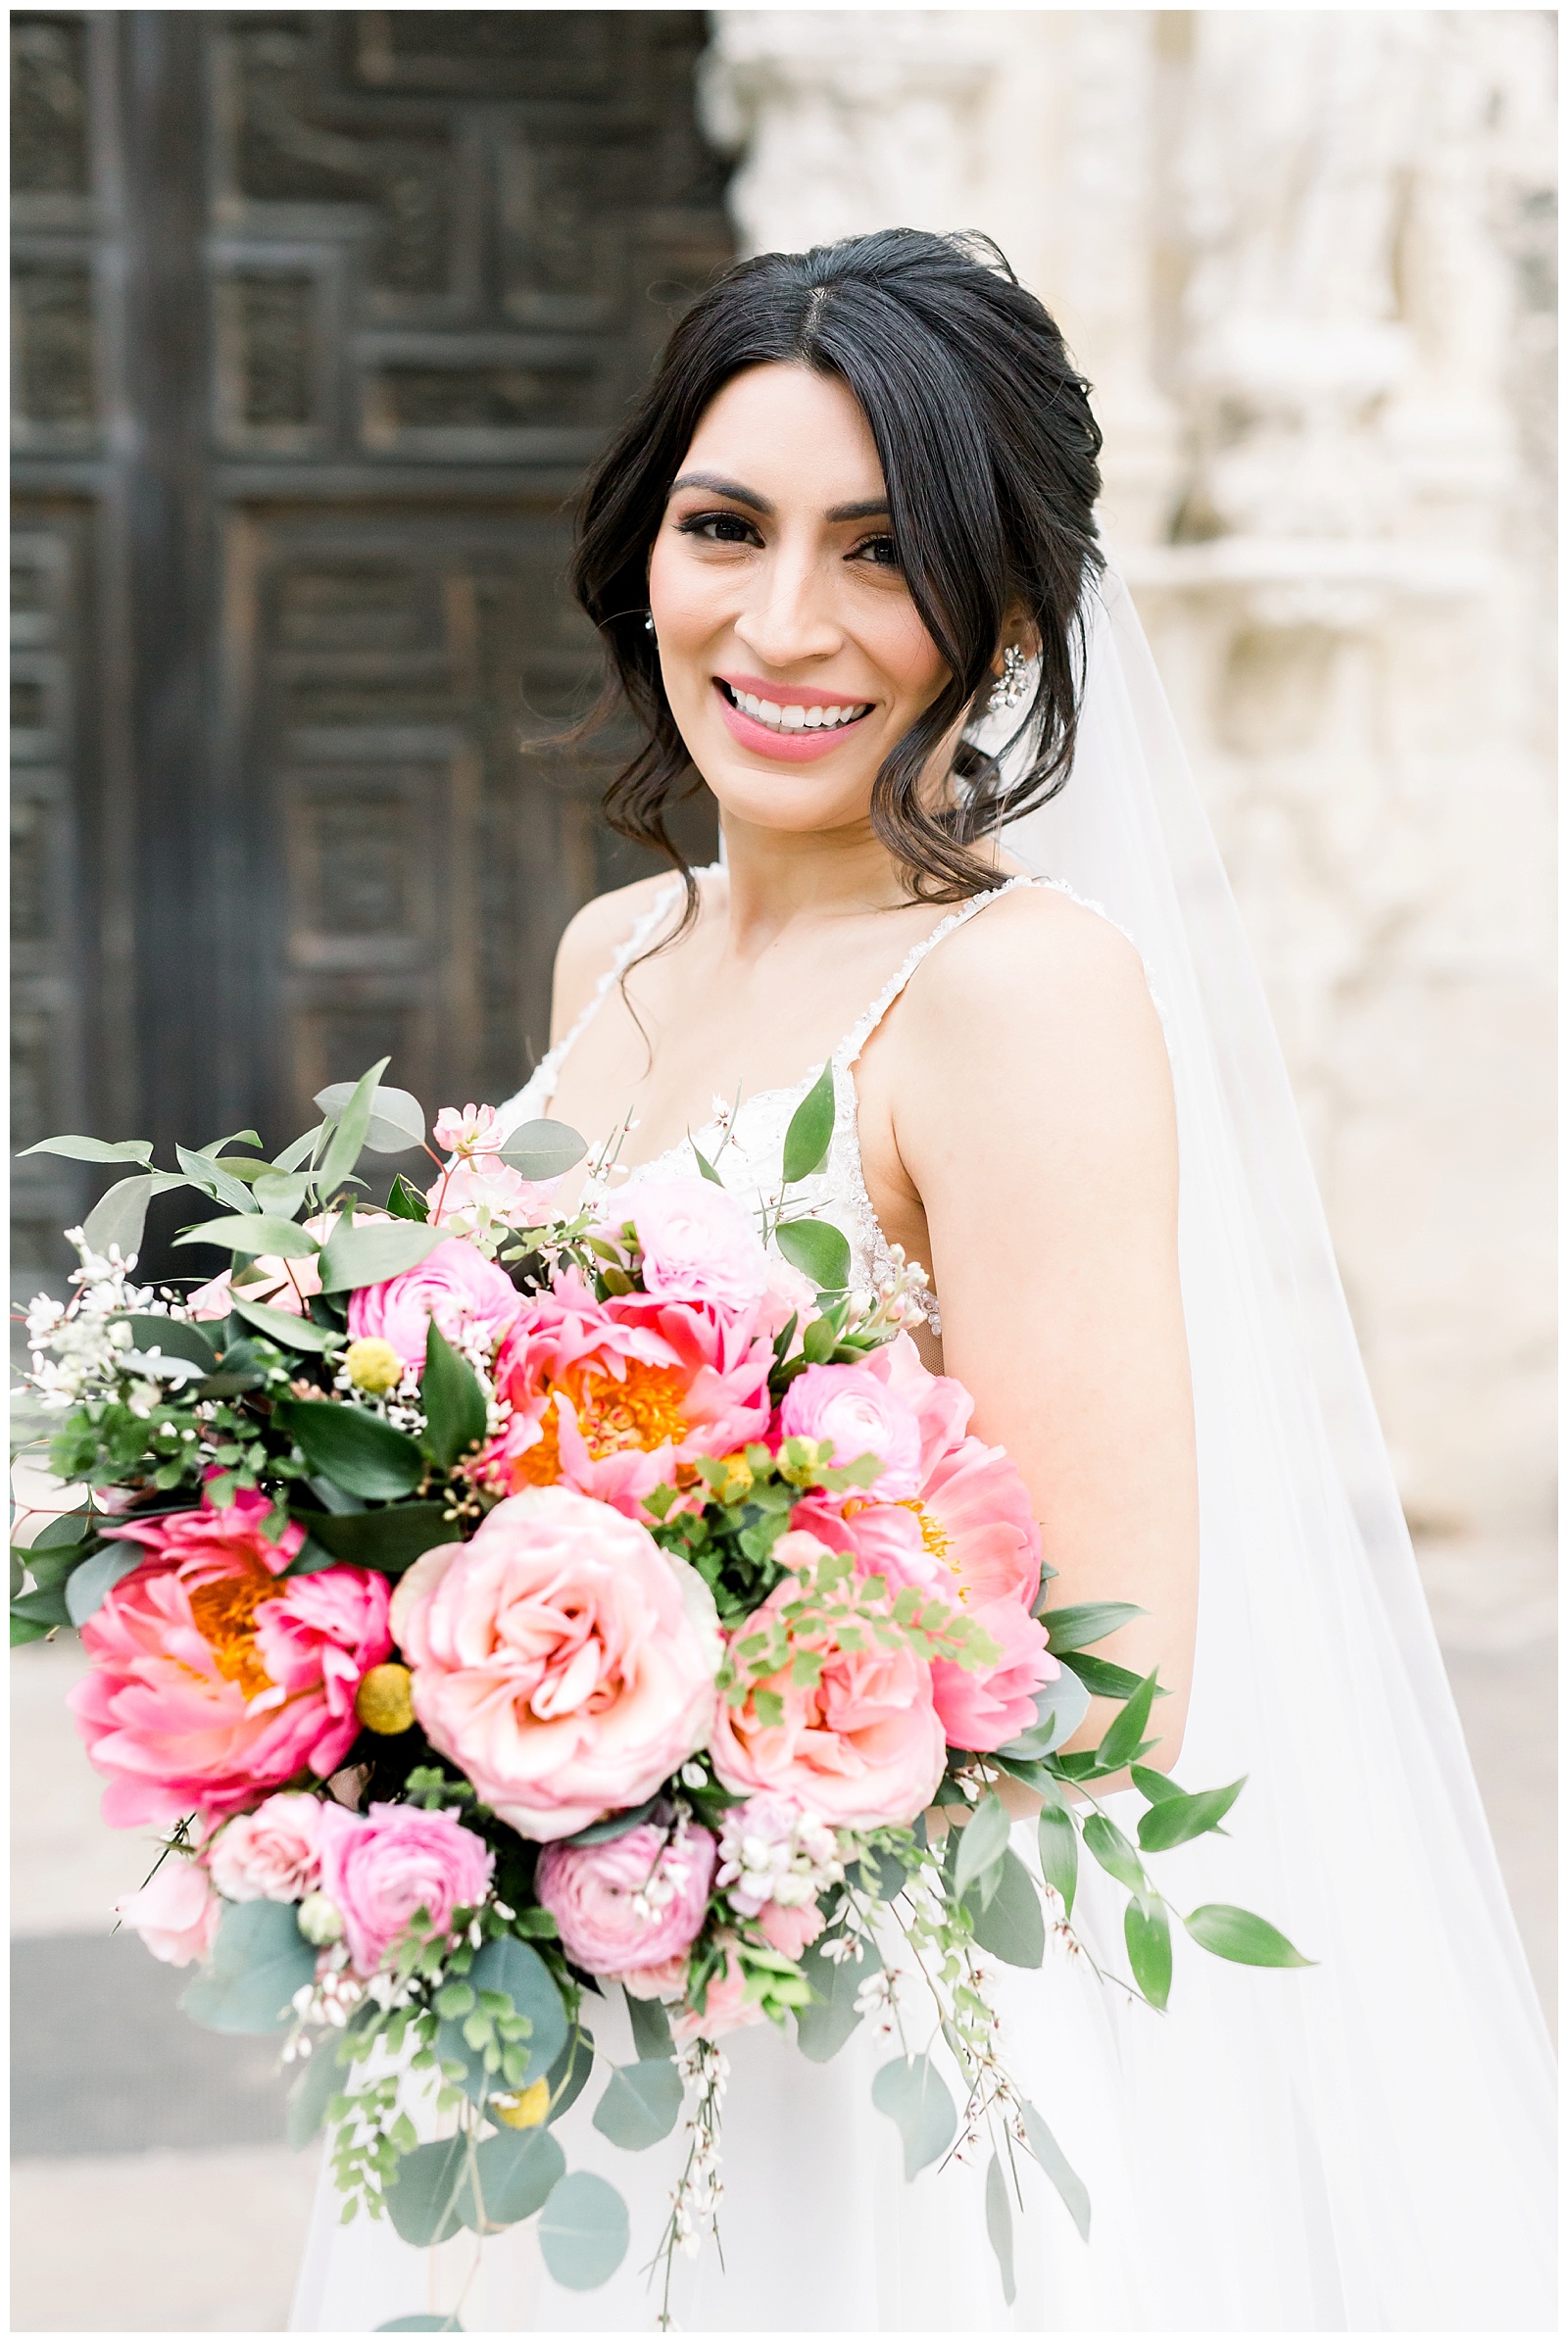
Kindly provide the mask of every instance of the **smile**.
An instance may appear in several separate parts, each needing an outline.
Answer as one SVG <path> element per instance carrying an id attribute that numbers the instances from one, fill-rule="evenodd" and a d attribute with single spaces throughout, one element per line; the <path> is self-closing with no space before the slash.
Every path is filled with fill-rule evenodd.
<path id="1" fill-rule="evenodd" d="M 737 692 L 719 678 L 719 686 L 731 704 L 773 732 L 800 731 L 804 729 L 837 729 L 857 721 L 869 712 L 871 703 L 855 703 L 820 705 L 779 704 L 751 693 Z"/>
<path id="2" fill-rule="evenodd" d="M 813 691 L 797 699 L 773 698 L 719 677 L 713 679 L 724 724 L 739 743 L 758 754 L 788 761 L 813 760 L 835 749 L 847 733 L 868 716 L 875 703 L 831 700 L 825 692 Z"/>

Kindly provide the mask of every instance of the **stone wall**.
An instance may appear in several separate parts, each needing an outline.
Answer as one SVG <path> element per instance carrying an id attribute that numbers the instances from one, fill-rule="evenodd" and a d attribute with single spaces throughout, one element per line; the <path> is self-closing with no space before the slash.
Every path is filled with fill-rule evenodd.
<path id="1" fill-rule="evenodd" d="M 794 247 L 888 223 L 985 228 L 1057 316 L 1092 382 L 1106 436 L 1105 531 L 1136 592 L 1228 861 L 1289 1056 L 1372 1379 L 1413 1524 L 1437 1533 L 1539 1533 L 1550 1519 L 1553 1488 L 1552 1147 L 1554 17 L 1543 12 L 717 12 L 704 81 L 709 128 L 739 157 L 731 203 L 744 249 Z"/>

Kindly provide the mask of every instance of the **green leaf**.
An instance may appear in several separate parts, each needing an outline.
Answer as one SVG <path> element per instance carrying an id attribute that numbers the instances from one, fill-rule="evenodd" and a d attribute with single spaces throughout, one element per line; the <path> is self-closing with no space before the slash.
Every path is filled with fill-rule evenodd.
<path id="1" fill-rule="evenodd" d="M 15 1596 L 10 1605 L 12 1620 L 37 1627 L 42 1633 L 72 1623 L 68 1604 L 66 1586 L 53 1585 Z"/>
<path id="2" fill-rule="evenodd" d="M 1152 1893 L 1134 1896 L 1124 1915 L 1124 1935 L 1135 1981 L 1150 2002 L 1162 2011 L 1167 2005 L 1172 1974 L 1172 1953 L 1168 1914 L 1162 1899 Z"/>
<path id="3" fill-rule="evenodd" d="M 521 2130 L 504 2129 L 477 2147 L 476 2162 L 486 2229 L 503 2228 L 532 2216 L 544 2204 L 565 2171 L 565 2155 L 550 2129 L 539 2127 Z M 476 2228 L 477 2224 L 466 2189 L 463 2205 L 465 2224 Z"/>
<path id="4" fill-rule="evenodd" d="M 572 1127 L 552 1119 L 536 1119 L 518 1126 L 508 1135 L 499 1158 L 531 1182 L 543 1183 L 561 1176 L 574 1167 L 587 1154 L 587 1143 Z"/>
<path id="5" fill-rule="evenodd" d="M 17 1160 L 35 1154 L 46 1154 L 92 1163 L 105 1163 L 128 1161 L 150 1162 L 153 1151 L 152 1142 L 134 1141 L 108 1143 L 87 1136 L 66 1135 L 44 1140 L 19 1151 Z"/>
<path id="6" fill-rule="evenodd" d="M 567 2172 L 555 2186 L 539 2218 L 538 2238 L 548 2270 L 556 2282 L 575 2291 L 587 2291 L 607 2282 L 624 2258 L 629 2240 L 629 2219 L 624 2201 L 610 2183 L 590 2171 Z"/>
<path id="7" fill-rule="evenodd" d="M 1078 1869 L 1078 1830 L 1071 1815 L 1064 1807 L 1046 1806 L 1038 1818 L 1038 1843 L 1043 1878 L 1061 1895 L 1066 1916 L 1070 1918 L 1076 1891 Z"/>
<path id="8" fill-rule="evenodd" d="M 1075 1652 L 1103 1638 L 1133 1619 L 1147 1613 L 1137 1605 L 1116 1601 L 1073 1605 L 1044 1612 L 1042 1621 L 1048 1632 L 1050 1648 L 1058 1657 L 1069 1651 Z"/>
<path id="9" fill-rule="evenodd" d="M 319 1124 L 303 1134 L 278 1154 L 275 1160 L 275 1168 L 280 1172 L 291 1171 L 308 1162 L 312 1156 L 324 1129 L 324 1124 Z"/>
<path id="10" fill-rule="evenodd" d="M 668 2016 L 662 2002 L 656 1998 L 643 1998 L 627 1990 L 625 1997 L 633 2040 L 640 2061 L 674 2058 L 674 2047 Z"/>
<path id="11" fill-rule="evenodd" d="M 420 1383 L 421 1401 L 426 1417 L 425 1446 L 439 1466 L 450 1471 L 461 1455 L 484 1439 L 487 1428 L 487 1409 L 482 1390 L 469 1364 L 450 1346 L 432 1317 L 428 1323 L 425 1361 Z"/>
<path id="12" fill-rule="evenodd" d="M 838 1229 L 821 1220 L 801 1220 L 780 1224 L 775 1231 L 775 1242 L 782 1256 L 823 1291 L 843 1291 L 848 1285 L 851 1261 L 849 1243 Z"/>
<path id="13" fill-rule="evenodd" d="M 366 1144 L 371 1113 L 371 1101 L 378 1078 L 390 1060 L 385 1056 L 359 1079 L 340 1107 L 321 1109 L 336 1123 L 319 1167 L 317 1184 L 321 1195 L 328 1195 L 353 1172 Z M 315 1101 L 320 1105 L 323 1093 Z"/>
<path id="14" fill-rule="evenodd" d="M 268 1304 L 250 1301 L 231 1292 L 229 1304 L 237 1315 L 280 1345 L 315 1354 L 322 1353 L 336 1338 L 309 1320 Z"/>
<path id="15" fill-rule="evenodd" d="M 369 1100 L 369 1112 L 362 1144 L 373 1152 L 397 1154 L 424 1143 L 425 1117 L 418 1100 L 406 1091 L 392 1087 L 376 1086 Z M 313 1098 L 324 1116 L 340 1122 L 360 1086 L 346 1082 L 330 1085 Z"/>
<path id="16" fill-rule="evenodd" d="M 1005 2178 L 997 2153 L 993 2150 L 987 2171 L 985 2201 L 987 2232 L 999 2265 L 1005 2306 L 1013 2306 L 1015 2295 L 1011 2209 L 1008 2200 Z"/>
<path id="17" fill-rule="evenodd" d="M 607 1843 L 626 1834 L 650 1817 L 660 1800 L 657 1793 L 639 1805 L 610 1815 L 562 1840 L 563 1844 L 575 1847 Z"/>
<path id="18" fill-rule="evenodd" d="M 1076 1731 L 1087 1713 L 1090 1697 L 1075 1674 L 1064 1667 L 1060 1675 L 1033 1694 L 1038 1722 L 998 1753 L 1009 1758 L 1035 1761 L 1057 1750 Z"/>
<path id="19" fill-rule="evenodd" d="M 880 2069 L 872 2080 L 873 2105 L 897 2123 L 903 2138 L 906 2181 L 912 2180 L 922 2169 L 943 2155 L 958 2127 L 952 2096 L 927 2054 L 909 2059 L 896 2059 Z"/>
<path id="20" fill-rule="evenodd" d="M 296 1222 L 268 1214 L 219 1216 L 188 1230 L 173 1240 L 176 1244 L 206 1244 L 248 1257 L 265 1255 L 301 1260 L 315 1256 L 321 1249 L 317 1240 Z"/>
<path id="21" fill-rule="evenodd" d="M 1082 1833 L 1084 1843 L 1101 1867 L 1120 1883 L 1135 1891 L 1142 1891 L 1146 1885 L 1145 1876 L 1132 1845 L 1109 1818 L 1097 1812 L 1084 1821 Z"/>
<path id="22" fill-rule="evenodd" d="M 722 1187 L 723 1183 L 715 1168 L 697 1147 L 689 1133 L 687 1143 L 698 1167 L 700 1175 L 710 1183 Z"/>
<path id="23" fill-rule="evenodd" d="M 595 2059 L 593 2035 L 579 2023 L 572 2030 L 565 2045 L 552 2066 L 547 2076 L 552 2102 L 549 2120 L 553 2123 L 566 2113 L 581 2094 L 591 2074 Z"/>
<path id="24" fill-rule="evenodd" d="M 1245 1785 L 1246 1776 L 1227 1786 L 1187 1795 L 1179 1791 L 1163 1796 L 1141 1818 L 1138 1827 L 1139 1846 L 1146 1852 L 1162 1852 L 1217 1828 Z"/>
<path id="25" fill-rule="evenodd" d="M 1157 1669 L 1140 1681 L 1137 1688 L 1106 1730 L 1096 1751 L 1098 1763 L 1110 1771 L 1127 1763 L 1141 1751 L 1152 1702 L 1157 1690 Z"/>
<path id="26" fill-rule="evenodd" d="M 822 1167 L 830 1149 L 836 1111 L 833 1066 L 830 1060 L 792 1117 L 785 1135 L 782 1159 L 783 1179 L 788 1185 L 802 1181 Z"/>
<path id="27" fill-rule="evenodd" d="M 1089 1653 L 1062 1653 L 1063 1668 L 1072 1671 L 1090 1696 L 1126 1700 L 1137 1691 L 1141 1679 L 1133 1671 Z M 1167 1694 L 1161 1686 L 1155 1696 L 1162 1698 Z"/>
<path id="28" fill-rule="evenodd" d="M 373 2330 L 381 2331 L 466 2332 L 456 2314 L 443 2317 L 433 2314 L 413 2314 L 385 2321 Z"/>
<path id="29" fill-rule="evenodd" d="M 421 1224 L 428 1224 L 429 1208 L 426 1197 L 400 1172 L 394 1180 L 388 1196 L 387 1209 L 394 1217 Z"/>
<path id="30" fill-rule="evenodd" d="M 83 1226 L 83 1238 L 88 1249 L 103 1256 L 118 1245 L 122 1260 L 128 1260 L 141 1245 L 148 1204 L 155 1195 L 186 1185 L 184 1179 L 169 1174 L 150 1173 L 115 1183 L 88 1214 Z"/>
<path id="31" fill-rule="evenodd" d="M 449 1230 L 401 1221 L 389 1222 L 338 1223 L 329 1239 L 321 1259 L 321 1292 L 342 1292 L 381 1283 L 414 1268 L 443 1242 L 451 1241 Z"/>
<path id="32" fill-rule="evenodd" d="M 398 2235 L 410 2244 L 423 2249 L 452 2237 L 463 2224 L 460 2204 L 467 2177 L 468 2137 L 461 2130 L 454 2137 L 414 2148 L 400 2158 L 395 2176 L 385 2189 L 384 2202 Z"/>
<path id="33" fill-rule="evenodd" d="M 175 1145 L 176 1156 L 190 1183 L 219 1201 L 225 1202 L 233 1209 L 248 1215 L 260 1207 L 248 1186 L 225 1170 L 209 1155 Z"/>
<path id="34" fill-rule="evenodd" d="M 52 1631 L 49 1626 L 12 1615 L 10 1629 L 10 1647 L 17 1648 L 37 1640 L 46 1638 Z"/>
<path id="35" fill-rule="evenodd" d="M 82 1543 L 103 1517 L 84 1512 L 58 1514 L 45 1525 L 23 1550 L 29 1554 L 67 1548 Z"/>
<path id="36" fill-rule="evenodd" d="M 209 1968 L 188 1986 L 181 2006 L 195 2023 L 220 2032 L 265 2033 L 282 2030 L 293 2020 L 290 2003 L 295 1992 L 315 1979 L 316 1952 L 298 1931 L 294 1906 L 264 1899 L 225 1906 Z"/>
<path id="37" fill-rule="evenodd" d="M 220 1353 L 217 1337 L 218 1327 L 211 1335 L 199 1323 L 144 1314 L 132 1314 L 110 1321 L 126 1325 L 130 1328 L 134 1347 L 142 1354 L 159 1349 L 167 1356 L 183 1358 L 210 1373 L 217 1367 Z"/>
<path id="38" fill-rule="evenodd" d="M 1171 1800 L 1180 1800 L 1185 1794 L 1177 1783 L 1160 1771 L 1135 1763 L 1130 1769 L 1131 1781 L 1152 1803 L 1167 1802 Z"/>
<path id="39" fill-rule="evenodd" d="M 883 1967 L 875 1945 L 862 1938 L 863 1956 L 830 1963 L 816 1945 L 808 1946 L 800 1963 L 818 1999 L 795 2011 L 799 2047 L 811 2062 L 826 2063 L 837 2053 L 862 2020 L 853 2005 L 863 1983 Z"/>
<path id="40" fill-rule="evenodd" d="M 1003 1853 L 1001 1881 L 991 1898 L 978 1914 L 970 1912 L 975 1940 L 1008 1965 L 1028 1969 L 1040 1968 L 1044 1957 L 1045 1927 L 1039 1893 L 1023 1863 L 1009 1848 Z"/>
<path id="41" fill-rule="evenodd" d="M 409 1494 L 425 1476 L 425 1458 L 415 1440 L 366 1410 L 331 1400 L 278 1400 L 273 1419 L 296 1441 L 311 1471 L 324 1475 L 349 1494 L 368 1499 L 389 1500 Z"/>
<path id="42" fill-rule="evenodd" d="M 289 2092 L 285 2124 L 287 2143 L 296 2150 L 305 2148 L 321 2128 L 330 2099 L 347 2086 L 345 2074 L 337 2056 L 342 2034 L 316 2035 L 314 2048 Z"/>
<path id="43" fill-rule="evenodd" d="M 1091 2223 L 1091 2206 L 1087 2189 L 1065 2157 L 1045 2121 L 1028 2100 L 1020 2100 L 1019 2105 L 1031 2150 L 1069 2212 L 1083 2240 L 1088 2242 Z"/>
<path id="44" fill-rule="evenodd" d="M 139 1543 L 122 1538 L 105 1542 L 76 1568 L 66 1582 L 64 1595 L 71 1624 L 78 1628 L 98 1610 L 111 1588 L 148 1558 L 146 1549 Z"/>
<path id="45" fill-rule="evenodd" d="M 959 1833 L 954 1876 L 955 1892 L 961 1898 L 967 1885 L 995 1863 L 1007 1844 L 1010 1825 L 1006 1811 L 994 1789 L 984 1796 Z"/>
<path id="46" fill-rule="evenodd" d="M 668 2135 L 680 2113 L 684 2089 L 675 2064 L 667 2057 L 656 2057 L 612 2070 L 611 2079 L 592 2117 L 593 2126 L 618 2147 L 639 2152 Z"/>
<path id="47" fill-rule="evenodd" d="M 890 1902 L 902 1891 L 908 1874 L 905 1867 L 888 1849 L 871 1847 L 848 1869 L 847 1878 L 874 1901 Z"/>
<path id="48" fill-rule="evenodd" d="M 568 2020 L 562 1994 L 543 1960 L 530 1946 L 509 1935 L 487 1941 L 476 1955 L 467 1976 L 476 1992 L 507 1993 L 517 2015 L 529 2020 L 533 2028 L 528 2038 L 529 2064 L 523 2086 L 547 2074 L 567 2043 Z"/>
<path id="49" fill-rule="evenodd" d="M 425 1553 L 441 1545 L 461 1541 L 462 1524 L 446 1518 L 448 1507 L 440 1500 L 391 1505 L 383 1510 L 329 1514 L 291 1507 L 291 1516 L 332 1559 L 373 1569 L 388 1577 L 398 1577 Z"/>
<path id="50" fill-rule="evenodd" d="M 272 1216 L 290 1219 L 298 1212 L 311 1184 L 306 1173 L 283 1174 L 265 1172 L 255 1178 L 251 1192 L 260 1210 Z"/>
<path id="51" fill-rule="evenodd" d="M 1318 1964 L 1299 1953 L 1288 1939 L 1267 1921 L 1239 1907 L 1209 1903 L 1185 1916 L 1183 1925 L 1201 1947 L 1220 1957 L 1243 1964 L 1278 1968 L 1307 1967 Z"/>

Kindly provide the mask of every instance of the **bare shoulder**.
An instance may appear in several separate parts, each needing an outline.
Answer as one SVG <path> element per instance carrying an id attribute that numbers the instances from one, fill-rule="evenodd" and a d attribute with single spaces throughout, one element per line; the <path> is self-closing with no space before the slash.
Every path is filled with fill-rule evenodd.
<path id="1" fill-rule="evenodd" d="M 1069 1040 L 1163 1046 L 1142 957 L 1125 934 L 1102 914 L 1053 887 L 1019 888 L 987 906 L 947 937 L 917 971 L 909 987 L 910 1023 L 925 1048 L 955 1046 L 969 1049 L 990 1033 L 1004 1047 L 1026 1030 L 1038 1045 Z"/>
<path id="2" fill-rule="evenodd" d="M 553 1037 L 559 1039 L 577 1017 L 599 981 L 636 926 L 672 884 L 670 873 L 658 873 L 593 899 L 573 915 L 557 948 L 554 974 Z"/>

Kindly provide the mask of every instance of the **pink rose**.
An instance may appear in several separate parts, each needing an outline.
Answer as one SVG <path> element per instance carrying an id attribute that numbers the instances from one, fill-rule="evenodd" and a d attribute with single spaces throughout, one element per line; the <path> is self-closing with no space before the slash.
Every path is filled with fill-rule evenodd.
<path id="1" fill-rule="evenodd" d="M 256 1811 L 235 1816 L 209 1844 L 204 1856 L 216 1886 L 226 1899 L 235 1903 L 263 1899 L 291 1903 L 299 1901 L 318 1884 L 321 1802 L 311 1794 L 283 1793 L 267 1798 Z"/>
<path id="2" fill-rule="evenodd" d="M 591 1974 L 612 1976 L 652 1969 L 686 1953 L 702 1927 L 716 1860 L 716 1843 L 708 1830 L 694 1824 L 673 1835 L 650 1822 L 611 1841 L 587 1846 L 547 1845 L 539 1860 L 535 1885 L 540 1903 L 556 1917 L 566 1955 Z"/>
<path id="3" fill-rule="evenodd" d="M 281 1576 L 304 1537 L 293 1524 L 274 1542 L 264 1534 L 271 1500 L 258 1492 L 241 1492 L 228 1507 L 203 1506 L 109 1530 L 105 1535 L 143 1543 L 150 1557 L 114 1587 L 80 1632 L 93 1671 L 68 1694 L 92 1763 L 110 1778 L 102 1812 L 112 1827 L 167 1822 L 199 1807 L 212 1817 L 230 1813 L 305 1770 L 321 1778 L 336 1769 L 359 1732 L 354 1700 L 363 1674 L 390 1655 L 387 1580 L 370 1571 L 341 1565 L 296 1579 Z"/>
<path id="4" fill-rule="evenodd" d="M 645 1292 L 660 1298 L 710 1303 L 719 1308 L 753 1314 L 768 1284 L 768 1264 L 755 1221 L 742 1203 L 725 1189 L 700 1177 L 646 1181 L 631 1191 L 623 1217 L 633 1222 L 642 1253 L 642 1281 Z"/>
<path id="5" fill-rule="evenodd" d="M 830 1629 L 791 1644 L 821 1655 L 816 1683 L 798 1683 L 792 1664 L 750 1687 L 741 1706 L 719 1705 L 710 1746 L 715 1771 L 724 1786 L 741 1795 L 774 1789 L 837 1829 L 906 1825 L 929 1804 L 945 1769 L 944 1732 L 934 1709 L 930 1667 L 902 1642 L 888 1648 L 868 1635 L 863 1648 L 844 1648 Z M 732 1643 L 738 1644 L 800 1594 L 796 1581 L 785 1578 L 760 1610 L 733 1633 Z M 758 1691 L 771 1692 L 768 1715 L 782 1711 L 780 1721 L 765 1721 L 758 1706 Z"/>
<path id="6" fill-rule="evenodd" d="M 414 1709 L 431 1743 L 461 1767 L 486 1803 L 524 1836 L 550 1842 L 650 1796 L 708 1737 L 716 1697 L 713 1680 L 722 1655 L 710 1593 L 689 1565 L 663 1553 L 645 1530 L 610 1507 L 565 1488 L 535 1488 L 496 1505 L 469 1543 L 438 1546 L 407 1571 L 393 1598 L 393 1628 L 412 1673 Z"/>
<path id="7" fill-rule="evenodd" d="M 834 1465 L 843 1467 L 869 1453 L 879 1458 L 884 1468 L 868 1493 L 887 1503 L 914 1497 L 920 1486 L 921 1440 L 919 1423 L 906 1402 L 866 1366 L 821 1364 L 809 1366 L 789 1385 L 780 1408 L 779 1427 L 783 1438 L 797 1437 L 832 1443 Z"/>
<path id="8" fill-rule="evenodd" d="M 724 1970 L 709 1981 L 701 2014 L 689 2005 L 671 2014 L 671 2032 L 676 2049 L 685 2049 L 698 2039 L 714 2041 L 727 2032 L 762 2021 L 764 2012 L 756 2000 L 746 1999 L 746 1979 L 733 1950 L 727 1948 Z"/>
<path id="9" fill-rule="evenodd" d="M 363 1976 L 374 1976 L 389 1949 L 405 1934 L 417 1910 L 428 1913 L 430 1934 L 448 1935 L 456 1910 L 477 1910 L 488 1894 L 495 1857 L 483 1840 L 449 1812 L 429 1812 L 408 1804 L 372 1804 L 364 1816 L 352 1814 L 336 1803 L 320 1806 L 320 1888 L 343 1917 L 344 1934 L 354 1968 Z"/>
<path id="10" fill-rule="evenodd" d="M 407 1367 L 419 1370 L 424 1363 L 429 1324 L 432 1320 L 455 1349 L 476 1339 L 489 1356 L 522 1304 L 510 1277 L 469 1243 L 455 1237 L 442 1244 L 415 1267 L 380 1284 L 353 1291 L 347 1310 L 350 1340 L 379 1339 L 389 1342 Z"/>
<path id="11" fill-rule="evenodd" d="M 145 1886 L 116 1901 L 116 1914 L 136 1930 L 151 1953 L 161 1961 L 180 1967 L 208 1957 L 213 1948 L 224 1907 L 202 1867 L 195 1861 L 169 1855 Z"/>
<path id="12" fill-rule="evenodd" d="M 758 1924 L 768 1944 L 789 1958 L 798 1960 L 808 1946 L 815 1940 L 825 1926 L 824 1915 L 816 1904 L 787 1906 L 770 1901 L 758 1916 Z"/>

